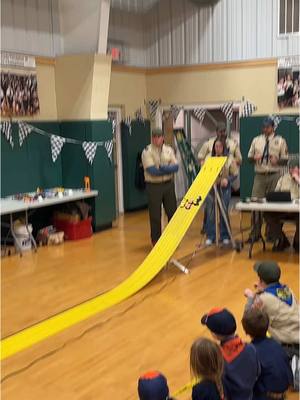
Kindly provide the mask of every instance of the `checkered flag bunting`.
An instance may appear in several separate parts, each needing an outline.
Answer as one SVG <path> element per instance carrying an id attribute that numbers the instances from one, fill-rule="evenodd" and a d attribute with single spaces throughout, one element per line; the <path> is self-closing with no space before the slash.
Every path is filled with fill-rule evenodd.
<path id="1" fill-rule="evenodd" d="M 131 123 L 131 117 L 129 116 L 127 117 L 123 120 L 123 123 L 127 126 L 129 133 L 130 137 L 132 132 Z"/>
<path id="2" fill-rule="evenodd" d="M 29 124 L 23 122 L 19 122 L 18 124 L 19 128 L 19 142 L 20 148 L 27 137 L 31 132 L 32 131 L 32 127 L 28 125 Z"/>
<path id="3" fill-rule="evenodd" d="M 144 117 L 143 117 L 141 108 L 140 108 L 136 110 L 135 113 L 135 117 L 137 121 L 144 123 Z"/>
<path id="4" fill-rule="evenodd" d="M 226 103 L 221 106 L 221 110 L 224 114 L 225 115 L 227 120 L 231 123 L 232 123 L 233 115 L 233 102 L 228 102 L 230 103 Z"/>
<path id="5" fill-rule="evenodd" d="M 53 162 L 55 162 L 59 155 L 65 142 L 65 138 L 60 136 L 52 135 L 51 136 L 50 141 L 51 145 L 51 149 L 52 157 Z"/>
<path id="6" fill-rule="evenodd" d="M 161 100 L 149 100 L 146 102 L 145 103 L 149 113 L 151 121 L 152 120 L 154 120 L 158 109 L 161 103 Z"/>
<path id="7" fill-rule="evenodd" d="M 246 102 L 242 102 L 240 106 L 239 115 L 241 117 L 248 117 L 252 115 L 257 109 L 256 105 L 255 104 L 248 101 L 244 101 Z"/>
<path id="8" fill-rule="evenodd" d="M 107 153 L 107 155 L 110 161 L 112 162 L 112 158 L 113 146 L 113 141 L 111 140 L 107 141 L 106 141 L 104 145 Z"/>
<path id="9" fill-rule="evenodd" d="M 276 130 L 281 121 L 281 118 L 278 116 L 274 115 L 270 115 L 270 118 L 273 120 L 274 124 L 274 130 Z"/>
<path id="10" fill-rule="evenodd" d="M 11 122 L 7 121 L 3 121 L 5 122 L 1 122 L 1 132 L 5 137 L 8 142 L 13 149 L 14 145 L 12 135 L 12 127 Z"/>
<path id="11" fill-rule="evenodd" d="M 193 110 L 193 114 L 195 117 L 200 123 L 202 126 L 203 121 L 205 116 L 206 110 L 202 108 L 196 108 Z"/>
<path id="12" fill-rule="evenodd" d="M 85 153 L 86 157 L 90 164 L 92 164 L 95 156 L 96 155 L 97 147 L 97 143 L 95 142 L 88 142 L 84 141 L 82 144 L 82 147 Z"/>
<path id="13" fill-rule="evenodd" d="M 174 123 L 175 123 L 179 114 L 182 109 L 182 106 L 173 105 L 172 104 L 170 108 Z"/>

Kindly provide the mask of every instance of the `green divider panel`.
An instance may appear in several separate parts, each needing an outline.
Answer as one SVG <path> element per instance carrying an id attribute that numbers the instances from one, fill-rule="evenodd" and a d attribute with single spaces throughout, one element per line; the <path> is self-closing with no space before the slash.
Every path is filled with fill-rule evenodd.
<path id="1" fill-rule="evenodd" d="M 240 145 L 243 158 L 243 162 L 241 168 L 241 179 L 240 192 L 242 200 L 251 195 L 254 177 L 254 166 L 248 160 L 247 156 L 252 141 L 254 137 L 260 134 L 263 119 L 267 116 L 259 116 L 255 117 L 240 118 Z M 281 115 L 282 120 L 277 128 L 276 133 L 282 136 L 286 139 L 290 153 L 299 153 L 299 129 L 295 121 L 298 116 L 292 115 Z"/>
<path id="2" fill-rule="evenodd" d="M 1 196 L 4 197 L 12 194 L 35 191 L 37 187 L 48 188 L 62 185 L 62 171 L 61 160 L 59 157 L 55 164 L 52 161 L 51 156 L 50 141 L 48 137 L 42 136 L 36 133 L 31 133 L 23 143 L 22 147 L 19 146 L 18 127 L 17 123 L 12 124 L 14 146 L 13 150 L 2 134 L 1 137 Z M 60 134 L 59 123 L 55 122 L 30 122 L 30 124 L 40 128 L 50 133 Z"/>
<path id="3" fill-rule="evenodd" d="M 123 179 L 124 207 L 124 211 L 130 211 L 146 207 L 147 205 L 147 198 L 145 190 L 143 191 L 136 188 L 135 184 L 136 162 L 138 153 L 143 151 L 143 150 L 150 142 L 150 122 L 146 119 L 144 123 L 134 120 L 131 124 L 131 135 L 128 128 L 124 123 L 121 127 L 122 151 Z"/>
<path id="4" fill-rule="evenodd" d="M 63 182 L 64 187 L 79 188 L 84 186 L 84 177 L 89 175 L 91 183 L 91 188 L 99 192 L 98 198 L 90 200 L 93 211 L 93 223 L 96 230 L 110 225 L 115 218 L 115 194 L 114 171 L 114 164 L 109 161 L 104 147 L 98 147 L 92 166 L 90 165 L 84 153 L 83 146 L 68 144 L 63 148 L 62 155 L 62 160 Z M 61 123 L 61 128 L 62 136 L 75 139 L 82 141 L 101 141 L 112 140 L 112 129 L 110 121 L 77 121 L 79 122 L 70 121 Z"/>

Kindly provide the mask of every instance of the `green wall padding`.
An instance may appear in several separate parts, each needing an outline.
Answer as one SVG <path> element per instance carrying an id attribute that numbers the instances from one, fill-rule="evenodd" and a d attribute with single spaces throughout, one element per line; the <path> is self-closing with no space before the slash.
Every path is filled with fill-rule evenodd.
<path id="1" fill-rule="evenodd" d="M 130 211 L 145 207 L 147 206 L 147 199 L 146 190 L 142 191 L 136 188 L 135 183 L 136 162 L 138 153 L 143 151 L 143 150 L 150 142 L 150 122 L 146 119 L 144 123 L 134 120 L 131 124 L 131 136 L 128 127 L 123 123 L 121 127 L 122 151 L 123 181 L 124 209 L 126 211 Z"/>
<path id="2" fill-rule="evenodd" d="M 247 155 L 253 138 L 261 133 L 262 120 L 267 116 L 259 116 L 255 117 L 240 118 L 240 145 L 243 158 L 243 162 L 240 170 L 241 175 L 240 194 L 242 199 L 252 196 L 251 195 L 254 177 L 254 166 L 248 160 Z M 282 120 L 277 128 L 276 133 L 282 136 L 286 139 L 290 153 L 299 153 L 299 129 L 295 121 L 298 116 L 292 115 L 283 115 L 282 118 L 286 117 L 290 120 Z"/>
<path id="3" fill-rule="evenodd" d="M 49 138 L 39 135 L 35 133 L 31 133 L 23 143 L 22 147 L 19 146 L 18 127 L 17 123 L 12 124 L 14 146 L 13 150 L 2 134 L 1 137 L 1 196 L 3 197 L 14 194 L 35 191 L 37 187 L 48 188 L 62 185 L 62 171 L 61 158 L 59 157 L 54 165 L 53 161 L 52 163 Z M 44 130 L 49 133 L 60 134 L 59 122 L 30 122 L 30 124 Z"/>

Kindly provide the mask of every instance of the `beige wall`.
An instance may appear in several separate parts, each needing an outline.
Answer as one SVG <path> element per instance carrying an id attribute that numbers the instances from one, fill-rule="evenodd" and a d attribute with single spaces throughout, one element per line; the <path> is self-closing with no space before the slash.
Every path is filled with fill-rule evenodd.
<path id="1" fill-rule="evenodd" d="M 134 117 L 134 113 L 138 108 L 142 107 L 142 111 L 145 116 L 145 112 L 144 101 L 146 98 L 146 77 L 145 72 L 136 70 L 137 71 L 124 69 L 124 71 L 116 70 L 112 67 L 110 86 L 109 94 L 109 98 L 108 102 L 110 106 L 124 106 L 124 112 L 126 116 Z"/>
<path id="2" fill-rule="evenodd" d="M 58 115 L 58 119 L 62 120 L 107 119 L 107 109 L 110 78 L 111 61 L 110 57 L 91 54 L 81 55 L 64 56 L 56 58 L 55 75 L 55 79 Z"/>
<path id="3" fill-rule="evenodd" d="M 178 72 L 155 73 L 147 75 L 147 98 L 161 98 L 163 103 L 167 104 L 178 103 L 176 104 L 211 103 L 215 102 L 217 103 L 231 100 L 240 101 L 243 96 L 258 106 L 256 114 L 287 113 L 297 113 L 297 109 L 287 109 L 280 111 L 277 106 L 276 91 L 277 68 L 276 65 L 256 66 L 247 67 L 243 66 L 232 68 L 205 70 L 194 70 Z"/>

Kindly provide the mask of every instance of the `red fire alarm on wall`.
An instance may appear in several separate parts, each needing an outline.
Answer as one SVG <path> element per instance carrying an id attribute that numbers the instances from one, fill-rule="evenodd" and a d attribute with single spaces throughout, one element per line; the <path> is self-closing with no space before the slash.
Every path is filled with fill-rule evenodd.
<path id="1" fill-rule="evenodd" d="M 113 61 L 120 61 L 120 57 L 121 53 L 119 48 L 113 47 L 111 49 L 111 56 Z"/>

